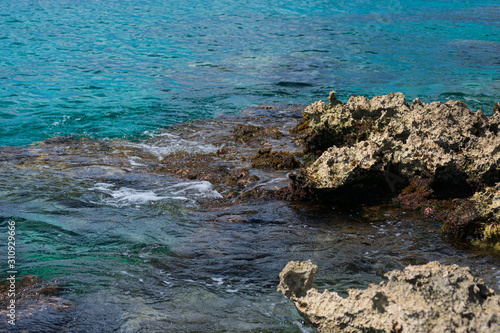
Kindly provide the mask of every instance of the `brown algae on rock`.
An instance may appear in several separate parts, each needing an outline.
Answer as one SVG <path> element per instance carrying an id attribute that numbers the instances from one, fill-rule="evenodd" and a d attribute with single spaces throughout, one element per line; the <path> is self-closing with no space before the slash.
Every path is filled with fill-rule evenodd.
<path id="1" fill-rule="evenodd" d="M 37 324 L 41 322 L 41 318 L 50 317 L 50 325 L 45 326 L 46 329 L 51 331 L 63 327 L 73 319 L 74 304 L 60 295 L 64 292 L 63 287 L 59 285 L 54 281 L 48 282 L 39 277 L 31 275 L 24 275 L 15 281 L 15 295 L 13 298 L 9 280 L 0 285 L 0 315 L 5 319 L 0 325 L 0 329 L 4 329 L 7 332 L 24 324 L 29 326 L 30 322 Z M 12 314 L 8 306 L 11 305 L 14 299 L 15 319 L 17 326 L 13 326 L 8 323 L 9 313 Z"/>
<path id="2" fill-rule="evenodd" d="M 397 199 L 406 207 L 414 209 L 419 209 L 427 203 L 429 198 L 433 192 L 432 188 L 430 186 L 431 182 L 430 178 L 417 176 L 409 179 L 409 185 L 401 191 Z"/>
<path id="3" fill-rule="evenodd" d="M 500 184 L 495 185 L 497 186 L 487 188 L 474 194 L 471 200 L 474 204 L 474 207 L 484 222 L 482 234 L 484 243 L 493 247 L 497 250 L 500 250 Z"/>
<path id="4" fill-rule="evenodd" d="M 300 162 L 296 159 L 294 155 L 289 152 L 283 151 L 272 151 L 271 148 L 265 148 L 258 151 L 256 155 L 251 158 L 252 162 L 252 167 L 260 169 L 268 168 L 280 170 L 287 169 L 294 169 L 300 167 Z"/>
<path id="5" fill-rule="evenodd" d="M 263 139 L 267 136 L 277 139 L 281 138 L 284 135 L 275 127 L 270 127 L 270 128 L 262 126 L 257 126 L 245 124 L 237 124 L 233 130 L 233 134 L 232 138 L 236 141 L 243 143 L 247 143 L 250 141 L 258 141 Z"/>

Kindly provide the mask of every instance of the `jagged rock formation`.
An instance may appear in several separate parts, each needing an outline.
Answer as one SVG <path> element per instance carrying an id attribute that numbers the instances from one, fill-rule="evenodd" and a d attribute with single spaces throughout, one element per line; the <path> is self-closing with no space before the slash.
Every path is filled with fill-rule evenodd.
<path id="1" fill-rule="evenodd" d="M 309 261 L 305 262 L 291 261 L 280 274 L 280 284 L 278 289 L 293 301 L 300 314 L 322 332 L 426 332 L 500 332 L 500 297 L 484 284 L 482 280 L 473 277 L 468 269 L 456 265 L 448 266 L 433 262 L 420 266 L 408 266 L 402 271 L 395 270 L 386 274 L 388 281 L 375 285 L 371 284 L 366 290 L 349 289 L 349 297 L 343 298 L 336 293 L 326 290 L 322 293 L 311 287 L 313 278 L 319 269 Z"/>
<path id="2" fill-rule="evenodd" d="M 500 122 L 500 112 L 489 118 L 482 111 L 472 112 L 462 101 L 434 102 L 426 105 L 418 99 L 414 100 L 412 105 L 406 103 L 404 94 L 398 93 L 375 97 L 371 100 L 365 97 L 351 97 L 347 103 L 342 105 L 331 92 L 329 106 L 319 100 L 305 109 L 305 118 L 309 121 L 304 133 L 305 150 L 322 154 L 305 172 L 310 187 L 319 190 L 332 190 L 358 183 L 362 178 L 378 176 L 382 180 L 388 178 L 383 174 L 389 172 L 404 180 L 415 176 L 430 177 L 437 188 L 442 187 L 468 189 L 494 184 L 500 177 L 500 137 L 497 132 Z M 386 188 L 395 191 L 394 184 L 385 184 Z"/>
<path id="3" fill-rule="evenodd" d="M 500 102 L 495 106 L 493 115 L 489 118 L 480 110 L 473 112 L 462 101 L 434 102 L 426 105 L 416 98 L 410 106 L 402 93 L 393 93 L 383 96 L 375 96 L 370 100 L 364 96 L 351 97 L 345 105 L 336 99 L 335 92 L 330 92 L 329 104 L 318 101 L 305 108 L 303 123 L 296 127 L 296 131 L 301 135 L 306 154 L 320 156 L 299 174 L 293 177 L 295 192 L 311 194 L 322 201 L 333 203 L 375 202 L 391 197 L 398 197 L 406 205 L 413 208 L 421 208 L 425 198 L 431 196 L 436 199 L 461 198 L 471 197 L 475 193 L 500 182 Z M 488 229 L 492 239 L 500 238 L 500 228 Z M 489 214 L 489 220 L 499 221 L 498 216 Z M 478 210 L 484 209 L 479 205 Z"/>

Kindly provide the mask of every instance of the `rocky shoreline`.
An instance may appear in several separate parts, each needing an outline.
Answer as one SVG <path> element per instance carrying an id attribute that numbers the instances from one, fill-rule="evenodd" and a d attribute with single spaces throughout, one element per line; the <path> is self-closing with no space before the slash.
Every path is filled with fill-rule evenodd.
<path id="1" fill-rule="evenodd" d="M 299 174 L 292 176 L 294 193 L 297 197 L 318 201 L 328 205 L 376 203 L 391 200 L 408 208 L 421 210 L 425 215 L 433 217 L 444 222 L 444 230 L 459 237 L 484 246 L 500 249 L 499 199 L 500 165 L 500 103 L 495 105 L 492 116 L 488 117 L 480 110 L 473 112 L 462 101 L 434 102 L 426 104 L 416 98 L 410 106 L 402 93 L 393 93 L 383 96 L 375 96 L 370 100 L 364 96 L 351 97 L 347 103 L 340 102 L 331 91 L 328 104 L 318 101 L 305 108 L 303 120 L 293 131 L 304 147 L 305 160 L 309 161 Z"/>
<path id="2" fill-rule="evenodd" d="M 297 198 L 315 201 L 328 205 L 343 205 L 370 204 L 391 201 L 408 209 L 420 210 L 423 216 L 441 221 L 445 232 L 482 247 L 500 251 L 500 103 L 495 105 L 492 116 L 488 117 L 480 110 L 473 112 L 462 101 L 434 102 L 426 105 L 416 98 L 410 106 L 402 93 L 374 97 L 370 100 L 363 96 L 351 97 L 347 103 L 340 102 L 331 91 L 328 104 L 318 101 L 308 106 L 304 112 L 303 121 L 292 131 L 303 145 L 306 164 L 299 173 L 293 175 L 291 188 Z M 333 291 L 320 293 L 311 285 L 319 268 L 310 262 L 291 261 L 281 273 L 278 290 L 293 301 L 299 313 L 322 332 L 498 332 L 500 328 L 500 298 L 480 280 L 472 276 L 467 268 L 441 265 L 435 261 L 421 266 L 408 266 L 402 271 L 395 270 L 386 274 L 387 282 L 369 286 L 367 290 L 349 289 L 349 297 L 343 298 Z"/>
<path id="3" fill-rule="evenodd" d="M 179 125 L 139 143 L 119 139 L 101 140 L 58 138 L 49 139 L 26 148 L 3 147 L 0 153 L 0 163 L 9 168 L 38 168 L 47 164 L 52 169 L 78 173 L 107 176 L 135 172 L 168 175 L 185 179 L 210 182 L 222 195 L 218 203 L 233 204 L 242 200 L 269 198 L 318 203 L 325 206 L 368 205 L 392 202 L 405 208 L 422 211 L 422 216 L 439 220 L 447 234 L 478 246 L 500 250 L 500 114 L 500 103 L 495 105 L 492 115 L 488 117 L 480 110 L 474 113 L 462 101 L 434 102 L 426 104 L 416 98 L 410 106 L 402 93 L 394 93 L 369 99 L 363 96 L 351 97 L 347 103 L 341 103 L 331 91 L 328 104 L 318 101 L 306 107 L 298 106 L 259 106 L 246 109 L 241 116 Z"/>
<path id="4" fill-rule="evenodd" d="M 285 202 L 296 209 L 317 207 L 319 212 L 333 208 L 346 209 L 360 216 L 365 224 L 387 222 L 391 213 L 398 213 L 395 221 L 406 221 L 402 216 L 420 216 L 423 224 L 441 225 L 445 234 L 490 251 L 500 250 L 500 104 L 496 105 L 492 116 L 488 117 L 481 111 L 473 112 L 461 101 L 435 102 L 426 105 L 417 99 L 410 106 L 402 93 L 377 96 L 370 100 L 365 97 L 351 97 L 347 103 L 339 102 L 332 91 L 328 103 L 316 102 L 309 106 L 257 106 L 245 110 L 237 117 L 226 117 L 178 125 L 139 142 L 120 139 L 96 140 L 84 138 L 52 138 L 28 147 L 1 147 L 0 163 L 4 169 L 22 172 L 31 170 L 38 175 L 59 174 L 70 179 L 77 177 L 90 182 L 122 182 L 126 175 L 145 179 L 150 176 L 161 176 L 163 182 L 170 180 L 184 184 L 191 182 L 212 188 L 216 196 L 196 199 L 202 210 L 214 211 L 218 222 L 232 224 L 245 223 L 254 208 L 245 213 L 238 207 L 247 203 L 276 201 Z M 389 325 L 372 331 L 405 332 L 415 324 L 391 317 Z M 381 276 L 392 268 L 399 268 L 411 263 L 424 263 L 435 259 L 415 258 L 411 256 L 390 266 L 384 265 L 376 275 Z M 483 310 L 479 309 L 472 319 L 459 312 L 456 325 L 484 325 Z M 456 272 L 461 269 L 429 265 L 421 267 L 423 276 Z M 356 251 L 361 248 L 367 253 L 380 245 L 371 238 L 360 239 L 354 232 Z M 311 292 L 312 278 L 316 269 L 311 269 L 306 279 L 308 283 L 301 295 L 284 293 L 296 301 Z M 330 327 L 335 318 L 314 319 L 316 309 L 305 317 L 319 327 Z M 477 281 L 470 286 L 478 286 L 481 297 L 490 297 L 490 290 Z M 338 237 L 347 237 L 348 229 L 340 229 Z M 407 232 L 412 226 L 403 227 L 397 222 L 401 232 Z M 46 300 L 36 300 L 39 307 L 44 308 Z M 74 201 L 65 198 L 64 204 L 75 205 Z M 364 269 L 371 272 L 376 265 L 368 265 Z M 465 280 L 472 281 L 465 272 L 460 271 Z M 407 302 L 395 296 L 394 303 Z M 444 283 L 431 278 L 438 287 Z M 403 241 L 395 233 L 394 242 Z M 355 315 L 354 319 L 359 321 L 366 317 Z M 363 331 L 357 323 L 353 331 Z M 448 301 L 457 304 L 461 303 L 452 298 Z"/>
<path id="5" fill-rule="evenodd" d="M 421 212 L 423 217 L 438 220 L 447 236 L 485 248 L 500 250 L 500 102 L 495 105 L 492 115 L 488 117 L 480 110 L 473 112 L 461 101 L 423 103 L 418 98 L 408 105 L 402 92 L 369 98 L 353 95 L 346 104 L 339 101 L 332 90 L 328 98 L 329 104 L 318 101 L 308 106 L 258 106 L 246 109 L 240 116 L 177 125 L 160 134 L 138 143 L 120 139 L 106 140 L 91 140 L 84 138 L 52 138 L 28 147 L 3 147 L 0 151 L 0 163 L 7 168 L 26 168 L 62 170 L 71 174 L 80 174 L 103 178 L 129 173 L 161 174 L 191 180 L 210 182 L 221 195 L 216 204 L 234 204 L 244 200 L 269 198 L 318 203 L 326 207 L 372 205 L 391 203 Z"/>

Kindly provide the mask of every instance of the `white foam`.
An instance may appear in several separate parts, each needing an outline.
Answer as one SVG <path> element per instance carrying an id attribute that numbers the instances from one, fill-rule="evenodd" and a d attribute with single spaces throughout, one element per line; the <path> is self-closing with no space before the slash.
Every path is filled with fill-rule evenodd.
<path id="1" fill-rule="evenodd" d="M 151 135 L 153 136 L 162 137 L 166 137 L 177 138 L 179 137 L 171 133 L 165 132 L 162 133 L 158 134 Z"/>
<path id="2" fill-rule="evenodd" d="M 130 144 L 134 147 L 139 148 L 149 152 L 158 158 L 159 161 L 163 160 L 164 156 L 174 153 L 178 152 L 195 153 L 204 153 L 202 154 L 211 153 L 216 151 L 220 148 L 210 144 L 202 144 L 198 142 L 182 139 L 175 135 L 168 133 L 164 133 L 157 136 L 162 138 L 162 140 L 157 142 L 155 144 L 137 143 Z"/>
<path id="3" fill-rule="evenodd" d="M 211 279 L 216 282 L 217 282 L 217 285 L 221 285 L 225 282 L 223 282 L 223 278 L 216 278 L 212 277 Z"/>
<path id="4" fill-rule="evenodd" d="M 167 188 L 174 191 L 171 193 L 175 195 L 183 194 L 189 197 L 204 198 L 214 198 L 219 199 L 223 197 L 218 191 L 214 190 L 212 184 L 207 181 L 195 181 L 191 182 L 184 182 L 173 185 Z"/>
<path id="5" fill-rule="evenodd" d="M 132 156 L 129 158 L 129 162 L 131 166 L 144 166 L 144 164 L 136 162 L 135 160 L 141 160 L 143 159 L 137 156 Z"/>
<path id="6" fill-rule="evenodd" d="M 161 196 L 152 190 L 139 190 L 127 187 L 122 187 L 115 189 L 115 185 L 107 183 L 96 183 L 92 189 L 106 194 L 108 197 L 101 200 L 102 203 L 117 207 L 146 204 L 150 202 L 154 202 L 164 200 L 172 200 L 181 201 L 194 204 L 198 199 L 219 199 L 223 196 L 214 189 L 211 183 L 207 181 L 193 181 L 180 183 L 156 190 L 163 193 Z"/>
<path id="7" fill-rule="evenodd" d="M 62 121 L 56 121 L 51 124 L 52 128 L 53 127 L 61 126 L 65 124 L 67 120 L 71 118 L 71 116 L 65 115 L 63 115 L 63 117 Z"/>
<path id="8" fill-rule="evenodd" d="M 474 101 L 479 103 L 480 101 L 477 99 L 471 97 L 463 96 L 464 99 L 468 101 Z"/>
<path id="9" fill-rule="evenodd" d="M 125 271 L 120 271 L 120 273 L 121 273 L 128 276 L 135 277 L 135 276 Z"/>
<path id="10" fill-rule="evenodd" d="M 143 204 L 147 203 L 151 201 L 157 201 L 169 198 L 164 196 L 158 196 L 154 191 L 148 190 L 138 190 L 131 188 L 126 187 L 122 187 L 118 189 L 112 189 L 113 185 L 105 183 L 97 183 L 93 189 L 98 190 L 109 195 L 111 197 L 104 200 L 102 200 L 106 203 L 116 206 L 123 206 L 130 205 Z"/>

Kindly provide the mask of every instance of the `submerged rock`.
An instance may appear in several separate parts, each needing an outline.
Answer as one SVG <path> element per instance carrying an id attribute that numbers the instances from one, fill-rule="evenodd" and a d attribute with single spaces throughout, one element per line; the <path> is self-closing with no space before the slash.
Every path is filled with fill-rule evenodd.
<path id="1" fill-rule="evenodd" d="M 55 281 L 51 282 L 44 281 L 42 278 L 30 275 L 26 275 L 15 281 L 15 289 L 14 293 L 10 282 L 7 279 L 0 283 L 0 315 L 3 319 L 0 323 L 0 331 L 5 332 L 24 332 L 33 331 L 33 327 L 37 327 L 39 331 L 49 332 L 62 331 L 66 331 L 67 326 L 74 318 L 74 304 L 67 299 L 61 297 L 65 289 Z M 13 321 L 15 325 L 10 324 L 9 321 Z"/>
<path id="2" fill-rule="evenodd" d="M 365 290 L 349 289 L 349 297 L 343 298 L 336 293 L 325 290 L 322 294 L 312 287 L 312 279 L 319 269 L 310 262 L 295 262 L 291 261 L 280 274 L 280 284 L 278 288 L 288 298 L 293 301 L 300 314 L 322 332 L 500 332 L 500 297 L 481 280 L 472 276 L 469 269 L 455 265 L 448 266 L 433 262 L 419 266 L 408 266 L 403 271 L 395 270 L 386 274 L 388 281 L 376 285 L 372 284 Z"/>
<path id="3" fill-rule="evenodd" d="M 37 170 L 64 174 L 68 179 L 81 178 L 107 183 L 111 180 L 120 180 L 126 177 L 164 177 L 167 182 L 209 182 L 218 195 L 209 199 L 204 195 L 197 196 L 196 202 L 207 206 L 233 205 L 241 201 L 258 198 L 287 198 L 289 181 L 287 175 L 290 170 L 301 166 L 300 147 L 293 142 L 289 130 L 299 122 L 304 108 L 298 105 L 280 105 L 278 106 L 256 106 L 247 108 L 237 117 L 229 115 L 213 119 L 181 123 L 157 133 L 152 133 L 140 141 L 131 141 L 123 139 L 100 139 L 57 137 L 33 144 L 29 147 L 0 147 L 0 165 L 7 170 Z"/>
<path id="4" fill-rule="evenodd" d="M 278 139 L 284 135 L 278 129 L 274 127 L 270 128 L 261 126 L 257 126 L 246 124 L 237 124 L 233 130 L 233 139 L 243 143 L 252 141 L 253 140 L 261 140 L 267 136 L 272 138 Z"/>
<path id="5" fill-rule="evenodd" d="M 298 162 L 294 155 L 289 152 L 285 151 L 274 151 L 270 148 L 265 148 L 259 150 L 256 155 L 251 158 L 252 162 L 252 167 L 262 169 L 269 168 L 278 170 L 287 169 L 294 169 L 300 167 L 300 162 Z"/>

